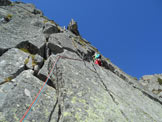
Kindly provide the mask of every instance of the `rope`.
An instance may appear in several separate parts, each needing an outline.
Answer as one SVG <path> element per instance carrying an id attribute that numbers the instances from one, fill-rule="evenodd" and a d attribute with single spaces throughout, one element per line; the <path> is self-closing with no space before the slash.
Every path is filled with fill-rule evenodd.
<path id="1" fill-rule="evenodd" d="M 56 60 L 56 61 L 53 65 L 51 70 L 46 80 L 41 88 L 38 93 L 34 100 L 25 113 L 21 119 L 20 122 L 22 122 L 23 119 L 23 122 L 24 122 L 24 121 L 27 117 L 27 115 L 31 112 L 28 110 L 31 110 L 33 104 L 33 106 L 34 106 L 38 99 L 41 94 L 41 93 L 43 89 L 47 83 L 49 79 L 50 75 L 51 75 L 54 68 L 60 57 L 60 55 Z"/>
<path id="2" fill-rule="evenodd" d="M 65 59 L 75 60 L 79 61 L 83 61 L 84 60 L 78 59 L 71 58 L 64 56 L 60 56 L 60 58 Z"/>
<path id="3" fill-rule="evenodd" d="M 56 65 L 60 58 L 65 59 L 75 60 L 79 61 L 83 61 L 84 60 L 71 58 L 65 56 L 61 56 L 59 55 L 56 60 L 57 61 L 53 63 L 52 69 L 51 69 L 49 74 L 48 74 L 47 78 L 44 83 L 40 90 L 39 91 L 37 95 L 29 107 L 26 111 L 22 118 L 21 118 L 20 122 L 24 122 L 27 117 L 31 111 L 33 106 L 35 105 L 38 100 L 40 96 L 48 81 L 50 76 L 51 76 L 52 73 Z"/>

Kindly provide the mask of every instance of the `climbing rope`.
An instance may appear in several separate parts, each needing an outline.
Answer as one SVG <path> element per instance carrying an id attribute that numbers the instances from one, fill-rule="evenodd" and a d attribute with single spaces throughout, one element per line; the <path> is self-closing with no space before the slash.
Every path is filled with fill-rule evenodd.
<path id="1" fill-rule="evenodd" d="M 35 98 L 29 107 L 26 111 L 22 118 L 21 118 L 20 122 L 24 122 L 27 117 L 31 111 L 32 107 L 34 107 L 34 106 L 38 100 L 40 96 L 48 81 L 50 76 L 51 76 L 52 73 L 54 69 L 60 58 L 64 59 L 75 60 L 79 61 L 83 61 L 84 60 L 71 58 L 65 56 L 61 56 L 59 55 L 56 60 L 53 64 L 52 68 L 51 68 L 50 72 L 47 77 L 43 85 L 39 91 Z"/>

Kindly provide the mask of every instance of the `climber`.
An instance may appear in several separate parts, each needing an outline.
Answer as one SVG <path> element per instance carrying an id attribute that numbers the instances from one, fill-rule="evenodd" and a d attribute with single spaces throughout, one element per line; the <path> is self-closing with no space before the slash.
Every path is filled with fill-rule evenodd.
<path id="1" fill-rule="evenodd" d="M 95 64 L 99 65 L 100 67 L 101 65 L 101 55 L 99 53 L 95 53 L 95 55 L 93 56 L 95 59 Z"/>

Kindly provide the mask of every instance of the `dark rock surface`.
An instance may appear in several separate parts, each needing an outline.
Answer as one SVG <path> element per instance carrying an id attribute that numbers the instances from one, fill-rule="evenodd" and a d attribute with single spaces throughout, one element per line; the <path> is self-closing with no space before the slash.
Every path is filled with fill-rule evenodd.
<path id="1" fill-rule="evenodd" d="M 52 74 L 50 76 L 47 84 L 37 102 L 24 122 L 162 122 L 162 110 L 161 83 L 162 75 L 144 76 L 138 81 L 124 72 L 116 66 L 108 59 L 102 55 L 102 66 L 95 65 L 93 58 L 94 52 L 100 52 L 86 40 L 80 36 L 76 22 L 72 21 L 68 27 L 68 30 L 62 28 L 53 21 L 46 18 L 41 11 L 37 9 L 31 4 L 26 4 L 19 2 L 15 2 L 10 5 L 0 6 L 0 33 L 0 122 L 19 122 L 39 91 L 47 78 L 54 63 L 56 64 Z M 8 17 L 9 21 L 4 20 Z M 4 2 L 0 2 L 1 5 Z M 60 57 L 57 62 L 58 57 Z"/>
<path id="2" fill-rule="evenodd" d="M 46 23 L 44 29 L 43 28 L 43 33 L 46 34 L 58 33 L 59 32 L 59 28 L 58 30 L 57 25 L 49 23 Z"/>
<path id="3" fill-rule="evenodd" d="M 67 29 L 73 33 L 78 36 L 79 34 L 80 36 L 78 29 L 78 27 L 77 22 L 72 19 L 69 24 L 67 28 Z"/>
<path id="4" fill-rule="evenodd" d="M 0 6 L 4 6 L 12 4 L 11 3 L 11 1 L 9 0 L 1 0 L 0 2 Z"/>

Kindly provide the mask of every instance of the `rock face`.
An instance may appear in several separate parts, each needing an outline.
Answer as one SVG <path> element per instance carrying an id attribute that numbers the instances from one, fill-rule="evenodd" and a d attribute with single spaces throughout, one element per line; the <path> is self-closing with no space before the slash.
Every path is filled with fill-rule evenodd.
<path id="1" fill-rule="evenodd" d="M 140 80 L 140 82 L 144 87 L 145 89 L 151 92 L 159 97 L 159 99 L 161 99 L 162 101 L 162 74 L 158 74 L 160 75 L 147 75 L 143 76 Z"/>
<path id="2" fill-rule="evenodd" d="M 47 23 L 46 23 L 44 28 L 43 31 L 46 35 L 47 34 L 58 33 L 59 31 L 59 30 L 55 24 L 53 26 L 50 22 L 49 24 Z"/>
<path id="3" fill-rule="evenodd" d="M 21 50 L 14 48 L 12 49 L 11 49 L 5 53 L 0 57 L 0 84 L 7 80 L 11 79 L 15 77 L 25 69 L 25 61 L 28 57 L 28 54 L 21 51 Z"/>
<path id="4" fill-rule="evenodd" d="M 9 5 L 11 4 L 10 0 L 1 0 L 0 2 L 0 6 L 4 6 Z"/>
<path id="5" fill-rule="evenodd" d="M 24 71 L 17 77 L 13 80 L 12 79 L 12 83 L 7 83 L 0 87 L 1 92 L 0 93 L 0 121 L 3 122 L 18 122 L 23 115 L 26 110 L 27 106 L 28 108 L 35 96 L 38 92 L 40 88 L 43 84 L 40 80 L 33 76 L 30 71 Z M 51 118 L 50 118 L 50 114 L 53 113 L 58 114 L 54 112 L 53 111 L 54 107 L 57 102 L 56 97 L 56 93 L 54 89 L 48 86 L 47 86 L 42 94 L 41 98 L 38 102 L 37 107 L 32 110 L 32 116 L 31 114 L 28 118 L 28 121 L 34 121 L 41 122 L 39 121 L 45 122 L 49 121 L 49 119 L 52 121 L 56 121 L 57 118 L 51 116 Z"/>
<path id="6" fill-rule="evenodd" d="M 162 122 L 162 104 L 161 93 L 162 75 L 144 76 L 138 81 L 121 70 L 111 62 L 106 57 L 102 56 L 102 66 L 95 65 L 92 57 L 94 53 L 99 51 L 86 40 L 80 36 L 76 25 L 72 28 L 73 22 L 69 25 L 68 30 L 62 28 L 53 21 L 49 20 L 43 16 L 42 12 L 30 4 L 25 4 L 20 2 L 16 2 L 11 5 L 1 6 L 0 9 L 0 17 L 3 18 L 7 16 L 11 17 L 9 22 L 0 22 L 0 70 L 0 122 L 19 122 L 43 85 L 48 76 L 49 78 L 47 83 L 43 89 L 38 101 L 33 105 L 30 112 L 25 119 L 26 122 L 128 122 Z M 49 74 L 54 64 L 55 66 L 51 75 Z"/>

